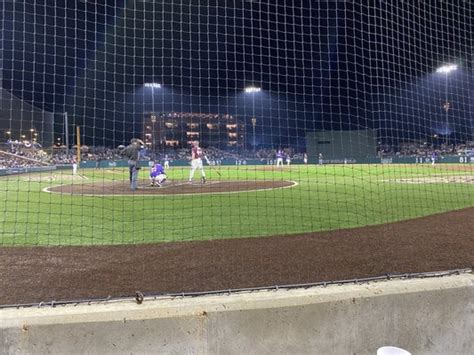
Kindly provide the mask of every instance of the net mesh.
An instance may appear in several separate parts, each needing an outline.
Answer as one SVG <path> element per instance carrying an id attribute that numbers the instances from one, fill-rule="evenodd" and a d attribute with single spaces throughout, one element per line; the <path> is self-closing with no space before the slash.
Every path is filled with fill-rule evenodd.
<path id="1" fill-rule="evenodd" d="M 471 1 L 269 1 L 265 0 L 121 1 L 40 1 L 18 0 L 0 2 L 1 29 L 0 194 L 4 201 L 0 206 L 0 246 L 61 246 L 160 243 L 284 235 L 342 229 L 394 222 L 473 206 L 474 197 L 473 168 L 474 157 L 472 79 L 473 5 Z"/>

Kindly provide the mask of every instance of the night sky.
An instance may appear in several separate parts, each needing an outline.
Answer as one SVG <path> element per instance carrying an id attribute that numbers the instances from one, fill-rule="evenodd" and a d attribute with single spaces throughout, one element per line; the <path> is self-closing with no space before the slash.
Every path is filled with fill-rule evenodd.
<path id="1" fill-rule="evenodd" d="M 88 144 L 119 145 L 137 133 L 144 112 L 186 111 L 237 114 L 258 119 L 258 144 L 303 146 L 305 132 L 318 129 L 376 129 L 380 140 L 389 142 L 410 139 L 423 139 L 434 134 L 449 134 L 458 141 L 469 139 L 474 125 L 473 34 L 474 5 L 472 1 L 405 1 L 223 0 L 152 1 L 142 0 L 63 1 L 5 0 L 0 3 L 3 88 L 40 108 L 60 114 L 67 111 L 72 120 L 85 126 Z M 447 76 L 435 72 L 438 67 L 447 63 L 456 63 L 459 69 Z M 244 94 L 242 89 L 251 84 L 262 88 L 262 93 L 252 95 Z M 446 126 L 446 112 L 442 109 L 447 97 L 452 104 Z M 162 83 L 163 89 L 143 88 L 146 82 Z"/>

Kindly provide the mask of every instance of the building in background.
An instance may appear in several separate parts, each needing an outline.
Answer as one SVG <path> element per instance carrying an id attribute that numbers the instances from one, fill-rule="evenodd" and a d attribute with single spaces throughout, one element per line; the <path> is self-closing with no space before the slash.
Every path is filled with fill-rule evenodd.
<path id="1" fill-rule="evenodd" d="M 191 142 L 198 140 L 203 147 L 214 147 L 222 149 L 240 149 L 244 147 L 245 141 L 245 121 L 236 116 L 225 114 L 226 115 L 203 113 L 182 113 L 184 112 L 157 113 L 149 112 L 145 114 L 143 124 L 143 139 L 148 148 L 152 150 L 162 149 L 168 147 L 173 147 L 180 148 L 189 146 Z"/>

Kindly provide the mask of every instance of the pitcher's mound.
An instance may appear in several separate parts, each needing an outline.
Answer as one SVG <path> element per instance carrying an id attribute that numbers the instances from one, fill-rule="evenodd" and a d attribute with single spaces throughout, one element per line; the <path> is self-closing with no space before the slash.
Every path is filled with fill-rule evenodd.
<path id="1" fill-rule="evenodd" d="M 85 195 L 93 196 L 116 195 L 181 195 L 204 194 L 230 193 L 266 190 L 292 187 L 297 185 L 297 182 L 282 180 L 271 180 L 267 181 L 263 180 L 241 181 L 207 181 L 204 185 L 197 181 L 190 183 L 187 181 L 167 181 L 160 187 L 153 187 L 149 185 L 149 181 L 140 181 L 137 190 L 131 191 L 129 181 L 111 181 L 55 186 L 44 189 L 45 192 L 55 193 Z"/>

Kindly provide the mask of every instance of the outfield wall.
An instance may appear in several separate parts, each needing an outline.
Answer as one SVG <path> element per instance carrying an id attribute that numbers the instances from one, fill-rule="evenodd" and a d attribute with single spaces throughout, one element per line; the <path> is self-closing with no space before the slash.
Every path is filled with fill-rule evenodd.
<path id="1" fill-rule="evenodd" d="M 339 159 L 342 157 L 354 159 L 376 156 L 377 140 L 377 135 L 375 131 L 371 129 L 365 129 L 361 130 L 334 130 L 326 131 L 326 130 L 310 132 L 306 132 L 306 142 L 307 152 L 309 156 L 319 157 L 320 153 L 326 159 Z"/>
<path id="2" fill-rule="evenodd" d="M 365 158 L 342 158 L 324 159 L 323 164 L 422 164 L 431 163 L 431 157 L 388 157 L 384 158 L 376 157 L 369 157 Z M 119 167 L 121 168 L 129 166 L 126 160 L 119 160 L 115 161 L 109 160 L 104 160 L 102 161 L 81 161 L 80 166 L 82 168 L 112 168 Z M 276 165 L 276 159 L 250 159 L 246 160 L 224 159 L 218 165 L 228 166 L 237 165 Z M 474 163 L 474 157 L 453 155 L 451 156 L 447 156 L 437 159 L 437 163 L 448 164 L 453 164 Z M 171 166 L 189 166 L 189 160 L 175 160 L 171 162 Z M 308 164 L 319 164 L 318 160 L 309 158 Z M 297 159 L 292 160 L 292 164 L 303 164 L 303 160 Z M 145 160 L 139 162 L 141 166 L 148 166 L 150 162 Z"/>
<path id="3" fill-rule="evenodd" d="M 474 348 L 474 274 L 466 274 L 434 278 L 384 281 L 353 285 L 336 285 L 304 289 L 263 291 L 227 295 L 148 300 L 139 305 L 132 301 L 117 301 L 100 304 L 0 310 L 0 353 L 13 354 L 38 353 L 61 354 L 69 353 L 106 354 L 135 353 L 258 354 L 290 353 L 295 354 L 375 354 L 379 347 L 388 345 L 401 347 L 415 354 L 470 354 Z"/>
<path id="4" fill-rule="evenodd" d="M 375 157 L 371 158 L 351 159 L 327 159 L 323 160 L 323 164 L 431 164 L 431 158 L 427 157 L 392 157 L 384 158 Z M 66 165 L 38 167 L 12 168 L 0 169 L 0 176 L 30 173 L 72 169 L 72 165 L 64 164 Z M 105 160 L 101 161 L 82 161 L 79 168 L 124 168 L 129 166 L 126 160 Z M 225 166 L 246 165 L 274 165 L 277 163 L 272 159 L 260 159 L 238 160 L 225 159 L 221 161 L 219 165 Z M 474 164 L 474 157 L 466 156 L 446 156 L 437 160 L 437 163 L 448 164 Z M 189 161 L 185 160 L 176 160 L 171 162 L 171 166 L 189 166 Z M 150 161 L 140 161 L 140 166 L 145 167 L 150 165 Z M 291 164 L 303 164 L 302 160 L 294 159 Z M 319 164 L 319 160 L 309 159 L 309 164 Z"/>
<path id="5" fill-rule="evenodd" d="M 11 175 L 30 173 L 36 173 L 52 171 L 56 170 L 58 168 L 55 166 L 44 166 L 40 167 L 24 167 L 14 168 L 0 169 L 0 176 Z"/>

